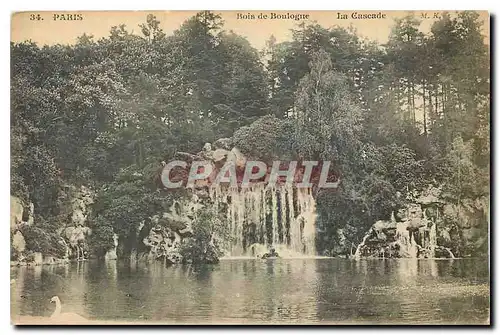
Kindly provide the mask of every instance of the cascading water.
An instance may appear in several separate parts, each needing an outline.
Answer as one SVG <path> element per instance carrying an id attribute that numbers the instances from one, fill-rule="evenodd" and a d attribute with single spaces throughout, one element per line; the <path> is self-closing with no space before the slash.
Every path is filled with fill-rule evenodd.
<path id="1" fill-rule="evenodd" d="M 448 248 L 438 245 L 437 222 L 428 219 L 424 211 L 422 216 L 419 220 L 418 225 L 408 220 L 399 222 L 396 221 L 394 213 L 392 213 L 390 221 L 378 221 L 370 228 L 357 248 L 354 257 L 358 259 L 362 257 L 385 257 L 387 251 L 391 255 L 396 255 L 396 257 L 411 258 L 430 258 L 443 257 L 443 250 L 447 253 L 449 258 L 455 258 L 453 252 Z M 395 234 L 390 233 L 395 227 Z"/>
<path id="2" fill-rule="evenodd" d="M 398 222 L 396 228 L 396 235 L 400 248 L 401 248 L 400 252 L 404 257 L 413 258 L 417 258 L 418 252 L 418 246 L 415 240 L 415 236 L 412 236 L 407 228 L 408 226 L 406 222 Z"/>
<path id="3" fill-rule="evenodd" d="M 435 251 L 437 244 L 437 236 L 436 225 L 437 224 L 433 223 L 430 229 L 429 234 L 429 240 L 430 254 L 430 258 L 435 258 Z"/>
<path id="4" fill-rule="evenodd" d="M 223 208 L 222 204 L 226 204 L 227 212 L 226 216 L 232 238 L 228 251 L 228 256 L 259 256 L 273 248 L 282 256 L 316 256 L 315 244 L 316 230 L 315 226 L 316 216 L 315 200 L 310 189 L 295 188 L 289 184 L 272 187 L 267 187 L 263 184 L 256 184 L 250 187 L 242 188 L 225 188 L 218 186 L 214 186 L 210 193 L 214 206 L 220 210 Z"/>
<path id="5" fill-rule="evenodd" d="M 364 237 L 362 241 L 358 246 L 354 255 L 355 260 L 356 259 L 359 259 L 361 256 L 361 252 L 362 248 L 366 243 L 367 240 L 370 236 L 372 232 L 371 229 L 370 229 L 366 235 Z"/>

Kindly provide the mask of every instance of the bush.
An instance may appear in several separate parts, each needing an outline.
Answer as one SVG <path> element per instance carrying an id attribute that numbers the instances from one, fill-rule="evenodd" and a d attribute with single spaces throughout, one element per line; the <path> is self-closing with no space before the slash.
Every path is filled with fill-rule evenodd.
<path id="1" fill-rule="evenodd" d="M 65 256 L 66 251 L 66 247 L 62 242 L 62 237 L 57 234 L 54 230 L 49 228 L 44 225 L 40 226 L 36 226 L 24 224 L 20 228 L 20 230 L 23 235 L 25 239 L 26 245 L 26 249 L 32 252 L 40 252 L 44 255 L 48 256 L 52 256 L 61 258 Z"/>

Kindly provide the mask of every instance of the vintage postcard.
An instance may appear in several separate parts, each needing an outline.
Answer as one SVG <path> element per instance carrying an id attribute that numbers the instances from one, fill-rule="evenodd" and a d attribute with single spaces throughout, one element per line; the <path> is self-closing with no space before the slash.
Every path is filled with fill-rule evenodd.
<path id="1" fill-rule="evenodd" d="M 490 17 L 485 11 L 197 11 L 38 11 L 13 13 L 11 25 L 11 155 L 10 272 L 11 318 L 13 324 L 194 324 L 353 325 L 490 324 L 489 207 L 490 203 Z"/>

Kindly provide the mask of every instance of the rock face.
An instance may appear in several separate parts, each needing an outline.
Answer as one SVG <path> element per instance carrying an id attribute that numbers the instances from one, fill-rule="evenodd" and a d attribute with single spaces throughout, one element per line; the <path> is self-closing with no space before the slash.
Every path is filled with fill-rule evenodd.
<path id="1" fill-rule="evenodd" d="M 32 225 L 33 224 L 34 218 L 34 207 L 33 203 L 29 203 L 28 205 L 24 205 L 20 198 L 14 196 L 9 197 L 11 201 L 10 212 L 10 224 L 11 232 L 16 231 L 21 223 Z"/>
<path id="2" fill-rule="evenodd" d="M 404 228 L 400 226 L 393 220 L 389 221 L 377 221 L 369 230 L 365 236 L 362 243 L 358 247 L 355 254 L 356 257 L 402 257 L 399 253 L 399 248 L 396 244 L 398 234 L 407 234 L 406 227 Z"/>
<path id="3" fill-rule="evenodd" d="M 356 251 L 355 257 L 397 257 L 420 258 L 454 258 L 456 254 L 467 257 L 487 252 L 488 224 L 488 213 L 489 203 L 487 198 L 480 198 L 473 201 L 469 199 L 463 199 L 459 205 L 447 202 L 443 199 L 439 188 L 431 187 L 416 198 L 404 208 L 399 209 L 390 221 L 377 221 L 369 230 Z"/>
<path id="4" fill-rule="evenodd" d="M 225 149 L 216 149 L 213 153 L 212 158 L 215 164 L 219 164 L 223 165 L 227 160 L 229 155 L 231 154 L 231 152 Z"/>
<path id="5" fill-rule="evenodd" d="M 20 199 L 14 196 L 9 197 L 11 201 L 10 208 L 10 226 L 11 232 L 15 231 L 20 223 L 22 222 L 23 212 L 23 207 L 22 203 Z"/>
<path id="6" fill-rule="evenodd" d="M 163 260 L 166 262 L 171 264 L 180 262 L 182 258 L 179 252 L 181 240 L 180 236 L 170 228 L 159 226 L 161 225 L 155 225 L 150 231 L 148 236 L 143 239 L 144 245 L 149 248 L 149 252 L 142 257 L 147 257 L 148 259 Z"/>
<path id="7" fill-rule="evenodd" d="M 144 224 L 141 230 L 147 230 L 141 234 L 146 235 L 141 241 L 145 247 L 145 251 L 141 252 L 138 256 L 139 259 L 154 260 L 161 260 L 170 264 L 182 262 L 182 257 L 179 251 L 183 239 L 192 237 L 192 221 L 195 217 L 198 210 L 202 207 L 199 197 L 194 193 L 190 198 L 184 198 L 174 201 L 168 211 L 161 214 L 153 216 L 149 225 Z"/>
<path id="8" fill-rule="evenodd" d="M 88 217 L 90 213 L 90 205 L 93 204 L 93 194 L 86 186 L 82 186 L 78 189 L 74 188 L 73 194 L 74 194 L 71 204 L 72 213 L 71 217 L 71 221 L 73 226 L 85 226 Z"/>
<path id="9" fill-rule="evenodd" d="M 489 197 L 482 197 L 474 200 L 468 199 L 463 199 L 459 204 L 449 203 L 443 206 L 443 220 L 447 225 L 447 231 L 442 233 L 440 236 L 441 243 L 448 246 L 453 249 L 458 249 L 463 257 L 467 257 L 471 256 L 484 255 L 488 255 L 488 236 L 489 214 Z"/>
<path id="10" fill-rule="evenodd" d="M 12 196 L 10 198 L 11 202 L 10 209 L 10 221 L 11 243 L 11 249 L 12 253 L 11 257 L 16 261 L 22 260 L 25 256 L 24 254 L 26 250 L 26 242 L 24 237 L 21 231 L 20 232 L 21 225 L 32 225 L 34 218 L 33 219 L 34 208 L 33 203 L 29 203 L 26 207 L 23 203 L 18 197 Z"/>
<path id="11" fill-rule="evenodd" d="M 12 239 L 12 246 L 19 256 L 21 254 L 25 251 L 26 243 L 24 237 L 20 231 L 16 231 L 13 236 Z"/>
<path id="12" fill-rule="evenodd" d="M 87 240 L 88 236 L 90 236 L 92 232 L 90 228 L 79 224 L 80 225 L 67 227 L 64 230 L 63 236 L 67 242 L 69 256 L 77 259 L 78 260 L 86 258 L 88 251 L 88 247 Z"/>
<path id="13" fill-rule="evenodd" d="M 87 226 L 87 221 L 91 211 L 91 206 L 94 202 L 94 192 L 87 187 L 83 185 L 79 187 L 72 185 L 65 185 L 63 193 L 62 201 L 66 203 L 65 210 L 62 215 L 63 220 L 68 224 L 59 232 L 66 249 L 66 257 L 72 258 L 77 260 L 87 258 L 89 250 L 88 243 L 88 238 L 92 233 L 91 229 Z"/>

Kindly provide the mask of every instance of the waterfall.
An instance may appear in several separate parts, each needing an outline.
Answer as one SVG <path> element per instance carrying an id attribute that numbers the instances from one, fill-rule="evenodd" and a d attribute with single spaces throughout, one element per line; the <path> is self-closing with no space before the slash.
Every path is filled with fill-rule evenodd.
<path id="1" fill-rule="evenodd" d="M 437 238 L 436 223 L 433 223 L 429 233 L 429 238 L 430 256 L 428 257 L 432 258 L 435 258 L 435 249 L 437 245 Z"/>
<path id="2" fill-rule="evenodd" d="M 361 257 L 361 250 L 362 248 L 365 244 L 367 240 L 371 235 L 372 233 L 372 229 L 369 229 L 369 230 L 365 236 L 364 237 L 361 243 L 357 246 L 356 251 L 353 258 L 358 259 Z"/>
<path id="3" fill-rule="evenodd" d="M 310 189 L 295 188 L 291 185 L 283 185 L 271 187 L 267 187 L 263 184 L 256 184 L 250 187 L 242 188 L 222 188 L 218 186 L 214 186 L 209 193 L 216 209 L 222 211 L 224 207 L 220 204 L 225 203 L 227 210 L 226 216 L 231 237 L 227 250 L 228 256 L 259 256 L 273 248 L 282 256 L 316 256 L 315 244 L 316 232 L 316 211 L 315 200 Z"/>
<path id="4" fill-rule="evenodd" d="M 278 206 L 276 194 L 276 189 L 272 188 L 270 189 L 271 195 L 271 199 L 272 199 L 271 203 L 272 223 L 272 245 L 276 245 L 279 244 L 278 223 Z"/>
<path id="5" fill-rule="evenodd" d="M 294 239 L 299 239 L 299 241 L 302 236 L 303 250 L 303 254 L 312 256 L 316 254 L 315 245 L 316 229 L 315 224 L 316 218 L 316 214 L 315 201 L 311 193 L 311 189 L 302 189 L 298 188 L 297 191 L 297 198 L 299 214 L 298 219 L 299 222 L 294 222 L 295 225 L 300 224 L 301 232 L 301 236 L 293 236 Z"/>
<path id="6" fill-rule="evenodd" d="M 450 258 L 455 258 L 452 252 L 449 248 L 439 246 L 437 242 L 437 223 L 432 221 L 429 229 L 427 229 L 429 222 L 424 211 L 418 228 L 410 220 L 404 221 L 396 222 L 394 212 L 392 212 L 390 222 L 382 221 L 377 221 L 368 231 L 365 235 L 361 243 L 357 246 L 354 258 L 359 258 L 363 256 L 372 257 L 376 254 L 376 250 L 380 250 L 380 243 L 384 247 L 389 247 L 389 255 L 392 256 L 391 248 L 395 245 L 399 247 L 398 257 L 407 258 L 436 258 L 436 252 L 439 256 L 440 251 L 444 250 L 448 253 Z M 384 229 L 380 227 L 389 227 L 383 223 L 390 224 L 391 229 L 396 226 L 396 232 L 393 239 L 387 240 L 377 240 L 379 234 Z M 419 254 L 419 250 L 426 251 Z M 418 235 L 414 233 L 418 229 Z M 373 241 L 369 239 L 373 236 Z M 412 232 L 407 228 L 411 228 Z"/>
<path id="7" fill-rule="evenodd" d="M 398 243 L 400 247 L 400 252 L 403 257 L 413 258 L 417 258 L 418 252 L 418 246 L 414 236 L 411 238 L 410 233 L 407 228 L 409 223 L 405 222 L 398 222 L 396 227 L 396 235 Z"/>

